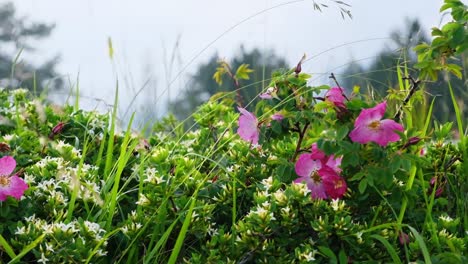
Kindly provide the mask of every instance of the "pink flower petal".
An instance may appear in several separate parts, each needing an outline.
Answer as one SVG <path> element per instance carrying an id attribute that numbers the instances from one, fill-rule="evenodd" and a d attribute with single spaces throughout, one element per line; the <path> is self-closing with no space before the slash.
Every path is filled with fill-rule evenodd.
<path id="1" fill-rule="evenodd" d="M 402 131 L 404 130 L 402 125 L 397 123 L 393 120 L 387 119 L 380 121 L 381 125 L 381 129 L 380 134 L 378 138 L 375 142 L 380 145 L 382 146 L 386 146 L 389 142 L 395 142 L 399 140 L 400 139 L 400 135 L 399 135 L 393 131 Z"/>
<path id="2" fill-rule="evenodd" d="M 340 167 L 341 165 L 342 157 L 337 158 L 332 154 L 327 158 L 325 162 L 325 166 L 327 166 L 334 170 L 337 173 L 341 173 L 341 171 L 342 171 Z"/>
<path id="3" fill-rule="evenodd" d="M 378 141 L 380 137 L 380 133 L 375 131 L 375 130 L 369 128 L 368 126 L 362 125 L 363 126 L 358 126 L 353 129 L 350 133 L 349 136 L 353 142 L 356 142 L 361 144 L 365 144 L 369 142 L 376 142 Z"/>
<path id="4" fill-rule="evenodd" d="M 341 88 L 337 87 L 334 87 L 329 89 L 325 96 L 326 100 L 330 101 L 331 102 L 337 107 L 345 108 L 344 101 L 345 101 L 345 97 L 343 96 L 343 92 Z"/>
<path id="5" fill-rule="evenodd" d="M 326 172 L 322 171 L 320 173 L 324 175 L 323 178 L 323 183 L 326 193 L 330 198 L 335 199 L 341 198 L 346 193 L 347 187 L 346 181 L 341 177 L 336 174 L 333 170 L 331 170 Z"/>
<path id="6" fill-rule="evenodd" d="M 243 115 L 250 119 L 255 120 L 257 120 L 254 114 L 241 107 L 238 107 L 239 112 Z"/>
<path id="7" fill-rule="evenodd" d="M 314 199 L 326 199 L 327 197 L 324 186 L 320 177 L 319 176 L 320 180 L 319 182 L 316 182 L 309 176 L 305 177 L 300 177 L 295 180 L 294 179 L 294 183 L 305 183 L 307 187 L 311 192 L 311 197 Z"/>
<path id="8" fill-rule="evenodd" d="M 278 112 L 278 113 L 273 114 L 271 117 L 272 120 L 280 121 L 280 120 L 284 119 L 284 115 L 282 115 L 282 114 Z"/>
<path id="9" fill-rule="evenodd" d="M 14 175 L 9 178 L 10 182 L 11 183 L 7 186 L 0 186 L 0 201 L 4 201 L 6 198 L 6 196 L 11 196 L 19 200 L 24 193 L 24 191 L 28 189 L 28 185 L 20 178 L 16 175 Z"/>
<path id="10" fill-rule="evenodd" d="M 0 176 L 8 176 L 12 173 L 16 166 L 16 162 L 14 158 L 10 156 L 6 156 L 2 158 L 0 158 Z"/>
<path id="11" fill-rule="evenodd" d="M 273 96 L 271 94 L 267 93 L 263 93 L 258 96 L 262 99 L 264 99 L 268 100 L 273 98 Z"/>
<path id="12" fill-rule="evenodd" d="M 256 117 L 254 115 L 243 108 L 238 107 L 239 110 L 241 114 L 238 121 L 239 128 L 238 128 L 237 132 L 241 138 L 253 144 L 258 144 L 259 136 L 258 122 Z"/>
<path id="13" fill-rule="evenodd" d="M 295 170 L 297 175 L 304 177 L 310 177 L 310 176 L 314 171 L 318 171 L 321 167 L 321 163 L 318 159 L 313 159 L 313 154 L 305 153 L 307 154 L 301 154 L 298 159 L 295 165 Z"/>
<path id="14" fill-rule="evenodd" d="M 378 120 L 379 120 L 384 116 L 386 109 L 386 101 L 385 101 L 381 103 L 372 108 L 367 109 L 363 109 L 357 118 L 355 122 L 355 126 L 367 125 L 372 122 Z"/>
<path id="15" fill-rule="evenodd" d="M 326 158 L 326 156 L 324 152 L 318 148 L 317 143 L 313 143 L 311 149 L 312 159 L 315 159 L 322 160 Z"/>

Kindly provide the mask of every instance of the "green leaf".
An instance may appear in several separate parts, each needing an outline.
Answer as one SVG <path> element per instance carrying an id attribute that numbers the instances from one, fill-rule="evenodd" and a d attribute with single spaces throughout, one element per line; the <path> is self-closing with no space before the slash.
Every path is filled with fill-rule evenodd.
<path id="1" fill-rule="evenodd" d="M 462 68 L 458 65 L 454 64 L 447 64 L 446 66 L 447 70 L 453 74 L 460 79 L 462 79 L 462 71 L 461 73 Z"/>
<path id="2" fill-rule="evenodd" d="M 433 27 L 432 30 L 431 34 L 435 37 L 436 36 L 443 36 L 443 32 L 438 28 L 437 27 Z M 417 47 L 420 46 L 419 44 Z"/>
<path id="3" fill-rule="evenodd" d="M 342 264 L 348 264 L 348 256 L 347 258 L 346 254 L 342 248 L 339 253 L 339 263 Z"/>
<path id="4" fill-rule="evenodd" d="M 359 184 L 358 187 L 360 193 L 363 194 L 365 191 L 367 187 L 368 181 L 366 178 L 364 179 L 362 179 Z"/>
<path id="5" fill-rule="evenodd" d="M 353 152 L 351 153 L 349 153 L 343 156 L 342 162 L 342 166 L 345 167 L 349 165 L 353 166 L 357 166 L 359 163 L 359 157 L 357 153 Z"/>
<path id="6" fill-rule="evenodd" d="M 341 126 L 337 131 L 337 139 L 340 140 L 346 137 L 349 131 L 349 128 L 346 126 Z"/>
<path id="7" fill-rule="evenodd" d="M 442 32 L 445 32 L 457 30 L 458 28 L 462 26 L 462 25 L 456 22 L 450 22 L 446 24 L 441 28 Z"/>
<path id="8" fill-rule="evenodd" d="M 361 171 L 361 172 L 356 173 L 354 176 L 347 180 L 350 181 L 355 181 L 360 180 L 366 175 L 365 172 Z"/>
<path id="9" fill-rule="evenodd" d="M 223 81 L 222 80 L 223 75 L 227 72 L 225 68 L 226 67 L 221 66 L 220 67 L 219 66 L 213 76 L 213 78 L 216 82 L 218 85 L 222 85 Z"/>
<path id="10" fill-rule="evenodd" d="M 319 251 L 324 255 L 329 258 L 329 262 L 332 263 L 337 263 L 337 258 L 336 256 L 330 248 L 322 246 L 318 246 Z"/>
<path id="11" fill-rule="evenodd" d="M 241 64 L 238 68 L 235 75 L 238 79 L 242 79 L 247 80 L 249 79 L 249 74 L 254 71 L 253 70 L 249 68 L 249 64 Z"/>

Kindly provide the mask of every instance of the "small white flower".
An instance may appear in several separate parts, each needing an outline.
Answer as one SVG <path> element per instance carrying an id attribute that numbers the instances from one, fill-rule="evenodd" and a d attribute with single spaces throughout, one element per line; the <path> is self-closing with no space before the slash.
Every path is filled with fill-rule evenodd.
<path id="1" fill-rule="evenodd" d="M 15 95 L 22 95 L 24 96 L 28 91 L 28 90 L 23 88 L 19 88 L 19 89 L 12 90 L 12 94 Z"/>
<path id="2" fill-rule="evenodd" d="M 313 252 L 309 252 L 308 254 L 303 253 L 299 256 L 303 259 L 304 259 L 309 262 L 310 261 L 315 261 L 314 255 Z"/>
<path id="3" fill-rule="evenodd" d="M 36 261 L 39 263 L 47 263 L 49 261 L 45 256 L 43 252 L 41 254 L 41 258 L 38 260 Z"/>
<path id="4" fill-rule="evenodd" d="M 272 186 L 273 182 L 273 178 L 271 176 L 267 178 L 262 180 L 261 182 L 265 187 L 268 191 Z"/>
<path id="5" fill-rule="evenodd" d="M 359 244 L 362 244 L 363 242 L 362 235 L 364 234 L 361 232 L 357 232 L 359 233 L 356 233 L 357 240 Z"/>
<path id="6" fill-rule="evenodd" d="M 140 195 L 139 199 L 136 203 L 137 205 L 146 206 L 150 204 L 151 202 L 145 195 L 141 194 Z"/>
<path id="7" fill-rule="evenodd" d="M 24 226 L 20 227 L 17 227 L 17 229 L 15 233 L 17 235 L 22 235 L 26 233 L 26 227 Z"/>
<path id="8" fill-rule="evenodd" d="M 452 222 L 454 219 L 447 215 L 448 216 L 439 216 L 439 219 L 445 222 Z"/>
<path id="9" fill-rule="evenodd" d="M 8 143 L 17 136 L 15 135 L 5 135 L 4 134 L 3 139 Z"/>
<path id="10" fill-rule="evenodd" d="M 46 243 L 46 251 L 53 252 L 55 252 L 52 245 L 48 243 Z"/>

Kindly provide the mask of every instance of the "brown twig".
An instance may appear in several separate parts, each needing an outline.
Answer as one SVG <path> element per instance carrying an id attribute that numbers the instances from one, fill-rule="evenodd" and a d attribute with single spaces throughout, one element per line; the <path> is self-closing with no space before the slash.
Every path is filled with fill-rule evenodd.
<path id="1" fill-rule="evenodd" d="M 228 75 L 232 80 L 234 84 L 236 91 L 236 102 L 240 108 L 241 106 L 242 108 L 242 103 L 243 99 L 241 94 L 240 93 L 240 85 L 238 80 L 234 74 L 233 75 L 232 70 L 230 67 L 227 63 L 224 63 L 224 68 L 225 66 Z"/>
<path id="2" fill-rule="evenodd" d="M 416 80 L 411 76 L 406 76 L 408 77 L 403 77 L 404 80 L 410 80 L 411 82 L 411 86 L 409 92 L 403 101 L 402 105 L 399 108 L 394 117 L 394 119 L 399 119 L 401 122 L 403 112 L 403 108 L 407 105 L 409 101 L 419 87 L 419 85 L 421 82 L 420 80 Z"/>
<path id="3" fill-rule="evenodd" d="M 348 101 L 349 101 L 349 100 L 345 94 L 343 89 L 338 82 L 334 74 L 335 73 L 331 73 L 329 77 L 331 79 L 333 79 L 338 87 L 338 89 L 339 87 L 344 98 Z"/>
<path id="4" fill-rule="evenodd" d="M 309 125 L 309 122 L 307 122 L 302 130 L 301 131 L 300 127 L 298 123 L 296 123 L 296 127 L 299 134 L 299 139 L 296 148 L 295 152 L 291 160 L 291 162 L 293 162 L 295 161 L 297 156 L 301 149 L 301 145 L 305 135 L 307 129 Z"/>

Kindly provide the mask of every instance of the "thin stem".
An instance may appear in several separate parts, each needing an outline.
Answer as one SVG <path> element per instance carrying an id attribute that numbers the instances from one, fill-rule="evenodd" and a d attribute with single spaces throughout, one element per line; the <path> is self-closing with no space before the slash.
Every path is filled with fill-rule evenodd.
<path id="1" fill-rule="evenodd" d="M 295 152 L 291 160 L 292 162 L 296 160 L 297 156 L 301 149 L 301 145 L 305 135 L 307 129 L 309 125 L 309 122 L 307 122 L 302 130 L 300 128 L 298 123 L 296 123 L 296 127 L 299 134 L 299 139 L 296 148 Z"/>
<path id="2" fill-rule="evenodd" d="M 411 82 L 411 86 L 409 92 L 403 101 L 402 105 L 399 108 L 394 117 L 394 119 L 398 119 L 400 120 L 402 119 L 403 109 L 408 103 L 411 98 L 419 87 L 419 85 L 421 82 L 420 80 L 416 80 L 411 76 L 410 75 L 406 77 L 403 77 L 403 79 L 412 81 Z"/>
<path id="3" fill-rule="evenodd" d="M 345 94 L 343 89 L 338 82 L 334 74 L 335 73 L 331 73 L 329 77 L 331 79 L 333 79 L 336 84 L 340 89 L 343 96 L 348 102 L 349 100 Z"/>

